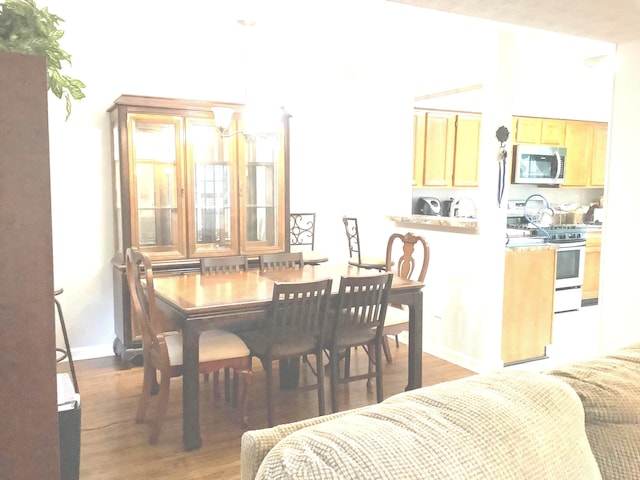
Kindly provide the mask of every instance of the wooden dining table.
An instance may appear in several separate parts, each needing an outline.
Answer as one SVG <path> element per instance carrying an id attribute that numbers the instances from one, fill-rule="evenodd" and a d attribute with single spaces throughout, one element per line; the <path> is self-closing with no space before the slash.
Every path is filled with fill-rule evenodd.
<path id="1" fill-rule="evenodd" d="M 261 271 L 252 270 L 221 275 L 202 275 L 198 272 L 174 276 L 159 276 L 154 279 L 154 284 L 158 308 L 178 322 L 183 332 L 183 442 L 186 450 L 198 449 L 202 443 L 199 424 L 199 337 L 201 332 L 230 325 L 254 324 L 264 317 L 271 302 L 275 282 L 305 282 L 332 277 L 332 298 L 337 299 L 341 276 L 364 276 L 380 273 L 375 270 L 360 268 L 344 264 L 306 265 L 301 269 Z M 422 283 L 394 276 L 391 288 L 389 303 L 408 305 L 410 314 L 409 330 L 407 390 L 420 387 L 422 380 L 422 308 L 423 302 Z"/>

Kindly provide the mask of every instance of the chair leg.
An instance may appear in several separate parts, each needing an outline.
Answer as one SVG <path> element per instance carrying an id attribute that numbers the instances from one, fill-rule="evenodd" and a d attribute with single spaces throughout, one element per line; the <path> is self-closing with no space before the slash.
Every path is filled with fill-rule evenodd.
<path id="1" fill-rule="evenodd" d="M 228 402 L 230 401 L 230 370 L 227 366 L 226 368 L 225 366 L 224 371 L 225 394 L 225 401 Z"/>
<path id="2" fill-rule="evenodd" d="M 377 352 L 378 350 L 374 344 L 370 344 L 365 350 L 368 356 L 368 370 L 366 386 L 367 392 L 370 393 L 372 392 L 372 387 L 371 380 L 374 374 L 373 370 L 374 366 L 374 360 L 377 356 Z"/>
<path id="3" fill-rule="evenodd" d="M 324 379 L 323 356 L 323 352 L 321 348 L 320 350 L 316 352 L 316 362 L 317 382 L 318 398 L 319 416 L 325 415 L 325 410 Z"/>
<path id="4" fill-rule="evenodd" d="M 158 395 L 158 404 L 156 418 L 153 424 L 149 439 L 149 443 L 153 444 L 157 443 L 164 421 L 168 405 L 170 386 L 170 377 L 167 373 L 161 372 L 160 391 Z"/>
<path id="5" fill-rule="evenodd" d="M 215 401 L 216 403 L 220 396 L 219 383 L 219 371 L 215 371 L 214 373 L 213 371 L 213 389 L 214 403 Z M 205 374 L 205 378 L 207 378 L 209 374 Z"/>
<path id="6" fill-rule="evenodd" d="M 242 380 L 243 386 L 241 394 L 240 393 L 241 398 L 240 402 L 241 406 L 241 422 L 244 427 L 247 428 L 249 427 L 248 416 L 248 411 L 250 395 L 249 394 L 253 376 L 253 372 L 250 370 L 243 370 L 238 373 Z M 234 380 L 235 388 L 237 388 L 237 377 L 236 373 L 238 372 L 234 371 Z"/>
<path id="7" fill-rule="evenodd" d="M 344 381 L 348 383 L 350 376 L 350 367 L 351 351 L 351 347 L 346 347 L 345 352 L 345 356 L 344 377 Z M 339 363 L 338 351 L 335 352 L 336 356 L 335 359 L 336 363 Z"/>
<path id="8" fill-rule="evenodd" d="M 382 402 L 383 398 L 382 368 L 382 354 L 381 349 L 378 344 L 374 347 L 375 351 L 375 359 L 376 379 L 376 383 L 377 401 L 378 403 Z"/>
<path id="9" fill-rule="evenodd" d="M 399 348 L 400 347 L 399 342 L 399 336 L 397 333 L 395 336 L 396 344 L 396 348 Z"/>
<path id="10" fill-rule="evenodd" d="M 385 334 L 382 339 L 382 344 L 383 350 L 387 363 L 392 363 L 392 355 L 390 350 L 388 337 Z"/>
<path id="11" fill-rule="evenodd" d="M 337 388 L 339 373 L 339 361 L 337 353 L 337 350 L 330 352 L 329 356 L 330 374 L 331 401 L 332 407 L 332 412 L 335 413 L 338 411 L 337 393 Z M 349 355 L 349 349 L 347 349 L 346 357 L 345 358 L 345 363 Z M 345 382 L 346 380 L 346 371 L 345 373 Z"/>
<path id="12" fill-rule="evenodd" d="M 139 398 L 138 409 L 136 415 L 136 423 L 143 423 L 145 419 L 148 406 L 150 402 L 152 394 L 152 387 L 156 377 L 155 378 L 156 373 L 155 368 L 150 367 L 150 360 L 143 363 L 143 381 L 142 390 Z"/>
<path id="13" fill-rule="evenodd" d="M 273 403 L 272 398 L 273 382 L 272 367 L 272 363 L 271 359 L 267 359 L 263 360 L 262 359 L 263 368 L 265 373 L 266 385 L 266 392 L 267 414 L 267 422 L 269 427 L 273 427 Z"/>

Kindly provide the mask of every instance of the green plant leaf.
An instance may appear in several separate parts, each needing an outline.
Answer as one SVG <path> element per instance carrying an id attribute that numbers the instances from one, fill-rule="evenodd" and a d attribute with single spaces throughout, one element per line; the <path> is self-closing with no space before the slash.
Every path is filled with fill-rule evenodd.
<path id="1" fill-rule="evenodd" d="M 65 31 L 58 29 L 58 23 L 65 21 L 60 17 L 49 12 L 47 7 L 39 9 L 34 0 L 5 0 L 0 6 L 0 50 L 4 50 L 18 53 L 42 55 L 46 58 L 48 74 L 48 86 L 52 93 L 58 98 L 64 97 L 66 104 L 67 120 L 71 112 L 71 100 L 79 100 L 85 97 L 82 89 L 87 87 L 81 81 L 62 74 L 62 62 L 71 65 L 71 56 L 60 46 L 59 42 Z"/>

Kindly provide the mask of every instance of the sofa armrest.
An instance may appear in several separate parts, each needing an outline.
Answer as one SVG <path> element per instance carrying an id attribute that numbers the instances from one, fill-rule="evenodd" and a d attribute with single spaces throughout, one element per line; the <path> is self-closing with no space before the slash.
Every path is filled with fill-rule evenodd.
<path id="1" fill-rule="evenodd" d="M 259 467 L 265 457 L 274 446 L 282 439 L 294 432 L 306 427 L 316 425 L 349 414 L 357 413 L 369 407 L 362 407 L 357 409 L 347 410 L 328 415 L 303 420 L 291 423 L 279 425 L 269 428 L 248 431 L 243 434 L 241 440 L 241 480 L 254 480 Z"/>

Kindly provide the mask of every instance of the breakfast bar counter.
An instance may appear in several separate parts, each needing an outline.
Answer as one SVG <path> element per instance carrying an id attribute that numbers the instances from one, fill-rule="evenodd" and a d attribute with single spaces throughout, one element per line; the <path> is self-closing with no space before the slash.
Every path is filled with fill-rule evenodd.
<path id="1" fill-rule="evenodd" d="M 467 233 L 474 234 L 478 233 L 478 221 L 476 218 L 456 217 L 425 215 L 397 216 L 387 216 L 388 219 L 404 226 L 409 226 L 415 228 L 421 228 L 431 230 L 447 231 L 457 233 Z"/>

